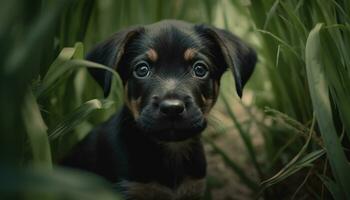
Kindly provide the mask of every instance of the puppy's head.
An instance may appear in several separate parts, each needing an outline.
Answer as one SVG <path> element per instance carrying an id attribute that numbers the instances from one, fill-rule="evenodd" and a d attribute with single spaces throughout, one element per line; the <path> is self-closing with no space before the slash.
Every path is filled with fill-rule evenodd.
<path id="1" fill-rule="evenodd" d="M 229 32 L 206 25 L 194 25 L 184 22 L 168 20 L 146 26 L 133 27 L 117 33 L 108 40 L 95 47 L 88 55 L 86 59 L 103 64 L 115 69 L 123 80 L 125 91 L 125 103 L 132 114 L 139 129 L 150 136 L 163 141 L 180 141 L 198 135 L 206 126 L 206 116 L 216 101 L 218 94 L 221 75 L 229 68 L 233 71 L 237 93 L 241 97 L 243 87 L 252 73 L 256 62 L 256 56 L 255 52 L 234 35 Z M 104 89 L 104 94 L 108 95 L 111 85 L 111 74 L 105 71 L 91 70 L 92 74 Z"/>

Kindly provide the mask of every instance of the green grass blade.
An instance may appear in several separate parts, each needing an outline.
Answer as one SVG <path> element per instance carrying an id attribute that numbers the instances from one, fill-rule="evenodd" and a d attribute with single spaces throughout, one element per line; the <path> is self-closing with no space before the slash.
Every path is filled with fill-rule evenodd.
<path id="1" fill-rule="evenodd" d="M 259 29 L 255 30 L 259 32 L 270 36 L 282 45 L 286 47 L 287 47 L 287 49 L 291 51 L 296 57 L 300 57 L 297 51 L 289 44 L 281 38 L 274 34 L 274 33 L 267 31 Z M 302 59 L 301 57 L 300 59 Z"/>
<path id="2" fill-rule="evenodd" d="M 348 139 L 350 140 L 350 77 L 349 71 L 350 63 L 350 48 L 345 47 L 346 42 L 345 38 L 350 35 L 350 30 L 345 28 L 345 26 L 335 25 L 334 26 L 325 28 L 321 35 L 322 45 L 322 52 L 323 64 L 325 68 L 325 72 L 328 85 L 329 83 L 330 93 L 339 113 L 341 120 L 343 126 L 345 127 Z M 343 35 L 343 37 L 339 36 L 340 31 Z M 334 36 L 338 34 L 338 37 Z M 333 51 L 329 51 L 330 48 Z"/>
<path id="3" fill-rule="evenodd" d="M 87 173 L 57 168 L 54 171 L 41 168 L 28 168 L 19 170 L 15 168 L 3 167 L 0 166 L 0 190 L 1 197 L 10 197 L 8 199 L 51 199 L 94 200 L 98 199 L 109 200 L 119 200 L 121 199 L 112 189 L 109 184 L 97 176 Z"/>
<path id="4" fill-rule="evenodd" d="M 277 110 L 267 107 L 266 106 L 265 111 L 266 113 L 274 116 L 271 116 L 276 120 L 278 120 L 284 123 L 287 127 L 292 129 L 294 130 L 303 137 L 307 140 L 310 129 L 301 123 L 289 116 Z M 312 137 L 313 141 L 317 143 L 320 147 L 324 147 L 322 139 L 314 133 L 313 133 Z"/>
<path id="5" fill-rule="evenodd" d="M 266 30 L 269 24 L 272 17 L 276 16 L 276 12 L 277 8 L 279 5 L 280 1 L 278 0 L 276 0 L 271 7 L 267 13 L 266 19 L 264 23 L 263 29 Z"/>
<path id="6" fill-rule="evenodd" d="M 325 151 L 324 149 L 314 151 L 302 157 L 301 156 L 305 153 L 310 142 L 313 134 L 313 130 L 315 123 L 315 118 L 314 118 L 310 129 L 308 138 L 305 144 L 294 158 L 277 173 L 272 177 L 267 180 L 263 181 L 261 184 L 260 190 L 258 194 L 259 197 L 262 193 L 264 191 L 269 187 L 280 182 L 290 176 L 302 169 L 306 167 L 308 167 L 312 166 L 312 162 L 324 155 Z"/>
<path id="7" fill-rule="evenodd" d="M 343 193 L 342 193 L 341 189 L 338 184 L 337 184 L 332 180 L 329 177 L 321 175 L 318 175 L 318 176 L 321 180 L 328 190 L 332 195 L 335 200 L 340 200 L 344 199 Z"/>
<path id="8" fill-rule="evenodd" d="M 244 143 L 250 157 L 254 166 L 260 177 L 261 179 L 263 176 L 262 171 L 256 157 L 256 153 L 253 146 L 252 142 L 252 138 L 250 136 L 249 132 L 243 129 L 240 122 L 237 119 L 234 112 L 233 112 L 229 103 L 227 99 L 223 94 L 222 97 L 223 102 L 227 109 L 228 113 L 230 117 L 234 123 Z"/>
<path id="9" fill-rule="evenodd" d="M 52 166 L 51 151 L 46 130 L 48 130 L 42 118 L 39 108 L 38 104 L 36 102 L 35 98 L 32 93 L 28 92 L 25 98 L 24 104 L 22 110 L 23 117 L 24 123 L 32 152 L 33 160 L 34 164 L 39 164 L 51 168 Z"/>
<path id="10" fill-rule="evenodd" d="M 227 166 L 233 170 L 231 171 L 234 171 L 243 183 L 249 188 L 254 191 L 256 191 L 258 187 L 258 186 L 255 181 L 254 181 L 246 175 L 245 171 L 232 160 L 231 160 L 225 152 L 217 146 L 214 142 L 209 139 L 204 138 L 205 142 L 206 142 L 213 148 L 214 152 L 218 154 L 222 159 L 226 165 Z"/>
<path id="11" fill-rule="evenodd" d="M 350 185 L 350 167 L 343 150 L 342 146 L 338 137 L 334 126 L 328 89 L 322 64 L 322 59 L 320 56 L 321 43 L 319 35 L 323 25 L 318 23 L 310 33 L 307 40 L 305 52 L 306 54 L 306 65 L 309 87 L 313 106 L 324 143 L 330 163 L 331 168 L 336 181 L 341 187 L 345 197 L 350 200 L 350 190 L 347 189 Z"/>
<path id="12" fill-rule="evenodd" d="M 101 109 L 106 109 L 110 107 L 113 103 L 112 101 L 104 100 L 93 99 L 85 103 L 71 113 L 64 117 L 63 121 L 59 122 L 57 126 L 48 130 L 49 139 L 52 141 L 60 137 L 73 130 L 79 124 L 87 119 L 93 111 Z"/>
<path id="13" fill-rule="evenodd" d="M 313 162 L 321 157 L 326 153 L 324 149 L 320 149 L 322 150 L 317 150 L 306 155 L 300 159 L 301 153 L 300 155 L 300 153 L 290 162 L 281 170 L 279 172 L 269 179 L 262 182 L 258 196 L 260 196 L 264 190 L 265 190 L 269 187 L 282 181 L 304 168 L 307 167 L 311 167 Z M 300 160 L 298 161 L 299 158 Z"/>
<path id="14" fill-rule="evenodd" d="M 115 70 L 100 64 L 85 60 L 77 59 L 73 59 L 75 60 L 69 60 L 64 62 L 64 64 L 58 67 L 57 68 L 55 72 L 45 77 L 41 85 L 37 91 L 36 90 L 36 95 L 38 99 L 43 98 L 51 91 L 57 86 L 58 82 L 59 81 L 63 79 L 64 75 L 67 75 L 67 73 L 75 69 L 80 68 L 94 68 L 106 70 L 110 72 L 116 77 L 117 77 L 118 83 L 118 88 L 121 84 L 121 82 L 119 76 L 115 71 Z"/>
<path id="15" fill-rule="evenodd" d="M 52 9 L 48 10 L 45 10 L 45 15 L 42 15 L 33 26 L 27 34 L 23 44 L 19 45 L 17 49 L 9 57 L 4 67 L 4 72 L 7 74 L 12 74 L 21 71 L 26 73 L 31 74 L 26 64 L 27 62 L 32 60 L 31 56 L 35 57 L 36 52 L 34 49 L 39 46 L 40 48 L 41 43 L 45 41 L 45 39 L 53 28 L 63 9 L 69 4 L 69 0 L 62 0 L 53 4 Z"/>
<path id="16" fill-rule="evenodd" d="M 277 173 L 274 176 L 267 180 L 262 182 L 261 184 L 263 187 L 264 189 L 264 185 L 273 185 L 270 183 L 273 183 L 282 180 L 282 178 L 286 177 L 285 174 L 286 174 L 285 172 L 287 171 L 295 165 L 302 155 L 305 152 L 308 145 L 312 137 L 313 129 L 313 128 L 315 121 L 313 121 L 312 127 L 310 130 L 308 138 L 305 144 L 304 145 L 295 157 L 286 165 Z"/>

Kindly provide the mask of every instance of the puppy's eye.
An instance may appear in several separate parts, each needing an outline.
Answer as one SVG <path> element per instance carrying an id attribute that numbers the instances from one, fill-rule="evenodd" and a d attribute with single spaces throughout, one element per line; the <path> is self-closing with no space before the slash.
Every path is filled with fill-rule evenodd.
<path id="1" fill-rule="evenodd" d="M 206 78 L 209 73 L 207 64 L 203 61 L 198 61 L 194 63 L 192 68 L 193 72 L 193 76 L 200 78 Z"/>
<path id="2" fill-rule="evenodd" d="M 133 74 L 136 78 L 145 78 L 149 76 L 150 74 L 150 68 L 149 64 L 145 61 L 141 61 L 137 63 L 134 69 Z"/>

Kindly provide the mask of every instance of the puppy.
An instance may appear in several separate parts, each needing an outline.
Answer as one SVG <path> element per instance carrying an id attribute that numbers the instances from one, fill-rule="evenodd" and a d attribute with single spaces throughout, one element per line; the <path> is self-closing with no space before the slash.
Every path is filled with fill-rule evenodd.
<path id="1" fill-rule="evenodd" d="M 242 95 L 243 87 L 252 74 L 257 59 L 254 51 L 233 34 L 227 31 L 206 25 L 196 25 L 180 21 L 166 20 L 146 26 L 136 26 L 120 31 L 104 42 L 98 45 L 87 55 L 87 59 L 110 67 L 118 72 L 124 84 L 125 101 L 123 106 L 119 112 L 106 122 L 93 130 L 73 151 L 64 161 L 64 165 L 89 171 L 103 177 L 115 185 L 118 191 L 127 199 L 148 200 L 152 199 L 177 200 L 187 200 L 200 199 L 205 190 L 206 162 L 205 156 L 200 138 L 201 133 L 206 127 L 206 116 L 217 100 L 221 76 L 228 68 L 232 70 L 238 95 Z M 110 93 L 112 74 L 101 70 L 90 70 L 91 74 L 102 87 L 106 96 Z"/>

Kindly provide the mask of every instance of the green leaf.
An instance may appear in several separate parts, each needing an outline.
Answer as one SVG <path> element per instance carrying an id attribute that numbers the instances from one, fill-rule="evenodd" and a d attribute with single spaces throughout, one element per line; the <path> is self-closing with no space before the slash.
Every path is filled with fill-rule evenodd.
<path id="1" fill-rule="evenodd" d="M 94 99 L 89 101 L 88 101 L 75 110 L 74 111 L 63 118 L 63 121 L 59 122 L 57 126 L 53 128 L 48 130 L 48 133 L 50 140 L 54 140 L 62 136 L 71 131 L 78 125 L 87 119 L 93 111 L 101 109 L 105 109 L 110 107 L 113 103 L 112 101 L 106 100 L 102 100 Z"/>
<path id="2" fill-rule="evenodd" d="M 0 191 L 1 197 L 11 197 L 8 199 L 18 199 L 18 195 L 20 194 L 21 199 L 43 199 L 43 197 L 52 197 L 46 199 L 59 199 L 94 200 L 98 199 L 109 200 L 119 200 L 120 198 L 114 191 L 113 193 L 111 186 L 106 182 L 100 178 L 94 175 L 89 173 L 57 168 L 54 170 L 49 170 L 37 167 L 38 168 L 32 168 L 20 169 L 13 167 L 0 167 Z"/>
<path id="3" fill-rule="evenodd" d="M 13 74 L 21 72 L 30 74 L 31 70 L 40 67 L 32 65 L 33 69 L 28 69 L 27 62 L 32 60 L 31 56 L 38 56 L 36 50 L 35 50 L 38 46 L 41 47 L 41 44 L 47 39 L 51 32 L 57 22 L 57 20 L 64 9 L 69 3 L 69 0 L 62 0 L 54 3 L 50 9 L 45 10 L 41 17 L 37 19 L 30 29 L 26 35 L 25 33 L 25 38 L 22 44 L 18 45 L 14 52 L 9 56 L 7 62 L 4 66 L 4 72 L 7 74 Z M 38 64 L 36 63 L 29 63 L 32 64 Z"/>
<path id="4" fill-rule="evenodd" d="M 38 164 L 43 165 L 49 168 L 53 167 L 52 166 L 51 151 L 49 142 L 48 137 L 46 132 L 47 128 L 43 120 L 40 112 L 39 107 L 32 93 L 28 92 L 25 98 L 24 104 L 22 110 L 23 119 L 32 152 L 34 164 Z"/>
<path id="5" fill-rule="evenodd" d="M 70 60 L 66 61 L 60 65 L 53 65 L 54 71 L 46 76 L 45 77 L 41 85 L 37 91 L 36 92 L 36 97 L 40 99 L 44 97 L 51 91 L 56 87 L 60 80 L 62 80 L 65 75 L 72 70 L 79 68 L 86 68 L 84 67 L 102 69 L 110 72 L 117 78 L 118 82 L 118 86 L 120 87 L 121 83 L 119 76 L 115 71 L 115 70 L 103 65 L 89 61 L 78 59 L 73 59 L 75 60 Z"/>
<path id="6" fill-rule="evenodd" d="M 318 176 L 321 180 L 328 190 L 332 195 L 335 200 L 341 200 L 345 199 L 341 190 L 341 189 L 338 184 L 337 184 L 332 180 L 329 177 L 321 175 L 318 175 Z"/>
<path id="7" fill-rule="evenodd" d="M 329 89 L 325 77 L 320 50 L 321 47 L 320 34 L 323 24 L 318 23 L 310 33 L 307 40 L 305 52 L 306 54 L 306 65 L 309 87 L 314 110 L 324 144 L 330 163 L 331 168 L 336 181 L 341 187 L 345 197 L 350 200 L 350 190 L 347 189 L 350 185 L 350 167 L 341 144 L 335 128 L 333 122 L 332 112 L 329 97 Z"/>

